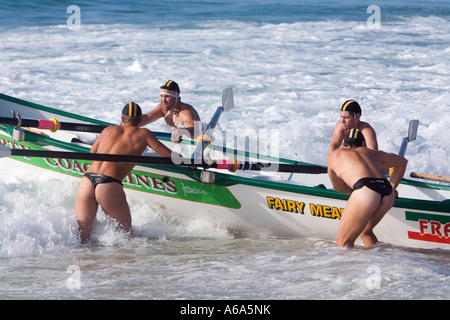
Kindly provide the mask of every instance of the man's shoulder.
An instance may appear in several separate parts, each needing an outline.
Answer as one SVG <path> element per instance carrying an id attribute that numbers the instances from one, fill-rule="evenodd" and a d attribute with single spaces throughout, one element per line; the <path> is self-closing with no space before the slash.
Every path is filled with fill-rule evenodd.
<path id="1" fill-rule="evenodd" d="M 101 134 L 108 134 L 122 130 L 121 126 L 117 125 L 112 125 L 108 126 L 102 130 Z"/>
<path id="2" fill-rule="evenodd" d="M 122 135 L 125 137 L 130 137 L 141 139 L 145 139 L 155 135 L 149 129 L 142 127 L 132 126 L 128 126 L 123 129 Z"/>
<path id="3" fill-rule="evenodd" d="M 367 150 L 371 151 L 373 151 L 365 147 L 358 147 L 356 148 L 341 148 L 337 149 L 336 157 L 338 157 L 342 159 L 347 159 L 355 157 L 359 157 L 357 156 L 361 154 L 367 153 Z"/>
<path id="4" fill-rule="evenodd" d="M 151 131 L 148 128 L 135 126 L 129 126 L 128 128 L 130 129 L 127 129 L 131 132 L 137 132 L 142 134 L 146 134 Z"/>
<path id="5" fill-rule="evenodd" d="M 369 130 L 374 131 L 373 127 L 367 122 L 360 121 L 359 124 L 359 128 L 361 131 L 365 130 Z"/>
<path id="6" fill-rule="evenodd" d="M 150 129 L 141 127 L 137 129 L 137 133 L 144 136 L 153 136 L 154 134 Z"/>
<path id="7" fill-rule="evenodd" d="M 195 110 L 193 106 L 184 102 L 181 102 L 180 100 L 180 111 L 186 110 L 191 111 L 191 110 Z"/>
<path id="8" fill-rule="evenodd" d="M 180 106 L 180 110 L 179 114 L 189 118 L 191 118 L 195 120 L 199 120 L 200 118 L 200 117 L 198 113 L 193 106 L 190 105 L 185 103 L 181 103 Z"/>
<path id="9" fill-rule="evenodd" d="M 335 149 L 332 153 L 330 153 L 329 157 L 335 159 L 340 157 L 345 156 L 348 150 L 349 149 L 340 148 Z"/>
<path id="10" fill-rule="evenodd" d="M 119 128 L 125 132 L 123 133 L 129 134 L 133 134 L 137 132 L 144 132 L 149 130 L 146 128 L 141 127 L 134 125 L 126 124 L 128 125 L 119 126 Z"/>
<path id="11" fill-rule="evenodd" d="M 363 146 L 362 146 L 354 149 L 353 150 L 359 155 L 364 157 L 365 156 L 370 158 L 377 157 L 383 154 L 384 154 L 384 152 L 380 150 L 376 150 Z"/>

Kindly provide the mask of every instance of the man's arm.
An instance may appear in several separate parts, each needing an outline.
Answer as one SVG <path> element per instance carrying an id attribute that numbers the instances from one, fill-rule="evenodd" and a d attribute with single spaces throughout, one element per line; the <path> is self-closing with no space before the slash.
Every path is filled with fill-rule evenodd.
<path id="1" fill-rule="evenodd" d="M 392 185 L 394 189 L 396 189 L 400 183 L 405 173 L 408 161 L 406 158 L 397 155 L 392 153 L 387 153 L 383 152 L 382 155 L 382 163 L 381 163 L 383 167 L 393 167 L 393 171 L 391 179 L 391 185 Z"/>
<path id="2" fill-rule="evenodd" d="M 368 124 L 366 123 L 365 122 L 364 127 L 361 131 L 363 134 L 365 141 L 366 147 L 373 150 L 378 150 L 378 146 L 376 134 L 375 130 Z"/>
<path id="3" fill-rule="evenodd" d="M 328 169 L 328 174 L 332 184 L 335 190 L 343 194 L 348 194 L 348 195 L 352 193 L 353 189 L 348 186 L 342 179 L 337 176 L 335 172 L 331 169 Z"/>
<path id="4" fill-rule="evenodd" d="M 147 132 L 147 137 L 146 139 L 147 145 L 160 155 L 163 157 L 171 157 L 171 153 L 173 152 L 162 143 L 158 140 L 154 133 L 147 129 L 148 133 Z"/>
<path id="5" fill-rule="evenodd" d="M 138 126 L 141 127 L 145 125 L 153 122 L 164 116 L 161 110 L 160 105 L 157 105 L 154 109 L 146 114 L 143 114 L 140 121 Z"/>
<path id="6" fill-rule="evenodd" d="M 339 120 L 335 127 L 333 135 L 331 139 L 330 147 L 329 148 L 328 155 L 329 155 L 335 150 L 339 148 L 343 140 L 344 136 L 344 132 L 340 121 Z"/>
<path id="7" fill-rule="evenodd" d="M 97 151 L 100 138 L 101 134 L 95 141 L 94 143 L 90 149 L 90 153 L 96 153 Z"/>
<path id="8" fill-rule="evenodd" d="M 333 168 L 337 161 L 336 159 L 337 155 L 338 152 L 343 150 L 338 150 L 328 156 L 327 161 L 328 171 L 328 175 L 333 186 L 335 190 L 336 190 L 341 193 L 346 194 L 351 194 L 354 190 L 348 186 L 336 173 L 333 169 Z"/>

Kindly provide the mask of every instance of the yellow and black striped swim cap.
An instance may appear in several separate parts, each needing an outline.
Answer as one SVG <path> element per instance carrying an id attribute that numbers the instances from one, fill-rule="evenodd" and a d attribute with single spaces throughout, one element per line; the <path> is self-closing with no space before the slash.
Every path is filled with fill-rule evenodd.
<path id="1" fill-rule="evenodd" d="M 178 85 L 175 81 L 171 80 L 169 80 L 163 84 L 160 88 L 166 90 L 172 91 L 176 93 L 180 94 L 180 89 Z"/>
<path id="2" fill-rule="evenodd" d="M 346 134 L 344 138 L 344 145 L 345 147 L 350 146 L 364 146 L 362 145 L 366 142 L 365 141 L 363 134 L 358 129 L 354 128 L 351 128 Z"/>
<path id="3" fill-rule="evenodd" d="M 361 113 L 362 110 L 361 109 L 360 105 L 354 100 L 346 100 L 342 105 L 340 109 L 340 111 L 348 111 L 354 113 Z"/>
<path id="4" fill-rule="evenodd" d="M 142 111 L 139 105 L 134 102 L 130 102 L 123 107 L 122 111 L 122 115 L 125 115 L 130 117 L 139 118 L 142 116 Z"/>

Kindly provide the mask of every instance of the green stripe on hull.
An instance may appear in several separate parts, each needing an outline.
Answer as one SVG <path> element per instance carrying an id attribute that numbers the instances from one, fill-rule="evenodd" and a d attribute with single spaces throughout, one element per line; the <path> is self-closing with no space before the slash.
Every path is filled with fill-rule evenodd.
<path id="1" fill-rule="evenodd" d="M 200 182 L 177 178 L 166 175 L 161 175 L 134 169 L 123 181 L 124 187 L 133 190 L 163 196 L 207 204 L 237 209 L 241 206 L 238 201 L 227 188 L 221 186 L 206 184 Z M 15 156 L 11 158 L 28 164 L 60 173 L 80 178 L 82 177 L 92 162 L 80 160 L 31 157 L 17 157 Z M 9 147 L 40 150 L 46 150 L 33 144 L 22 142 L 14 142 L 10 138 L 0 134 L 0 144 Z"/>
<path id="2" fill-rule="evenodd" d="M 437 221 L 443 224 L 446 224 L 450 222 L 450 216 L 431 214 L 426 213 L 418 212 L 405 211 L 405 214 L 406 220 L 413 221 L 425 220 L 430 221 Z"/>

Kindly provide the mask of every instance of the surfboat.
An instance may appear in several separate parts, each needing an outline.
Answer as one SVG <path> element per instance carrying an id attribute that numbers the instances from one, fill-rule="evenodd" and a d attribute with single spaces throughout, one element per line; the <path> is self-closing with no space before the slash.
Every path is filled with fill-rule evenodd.
<path id="1" fill-rule="evenodd" d="M 338 227 L 348 196 L 339 193 L 333 189 L 324 167 L 297 161 L 276 158 L 246 151 L 241 151 L 210 144 L 206 150 L 217 159 L 228 159 L 232 154 L 236 159 L 283 164 L 293 167 L 319 168 L 310 172 L 283 172 L 259 170 L 231 171 L 214 168 L 192 167 L 179 165 L 138 163 L 123 182 L 128 199 L 149 202 L 158 206 L 172 217 L 181 220 L 201 219 L 228 229 L 233 234 L 249 235 L 253 234 L 280 237 L 314 238 L 335 242 Z M 403 179 L 398 189 L 400 197 L 396 199 L 394 206 L 381 221 L 374 231 L 380 241 L 394 245 L 414 248 L 450 250 L 450 184 L 419 181 L 412 179 Z M 99 134 L 86 131 L 91 127 L 104 127 L 112 124 L 106 122 L 63 111 L 12 97 L 0 93 L 0 119 L 10 118 L 17 122 L 13 125 L 0 123 L 0 147 L 16 150 L 64 151 L 84 155 L 89 153 L 91 144 L 86 137 Z M 74 159 L 69 156 L 59 158 L 50 156 L 18 156 L 3 154 L 0 158 L 0 176 L 21 175 L 29 179 L 55 175 L 78 182 L 90 164 L 90 160 Z M 67 122 L 77 125 L 70 130 L 54 130 L 26 127 L 24 119 L 54 119 L 59 123 Z M 168 133 L 156 132 L 158 139 L 170 148 L 175 148 Z M 198 146 L 196 141 L 182 140 L 183 152 L 191 153 Z M 143 154 L 142 158 L 151 155 L 150 151 Z"/>

